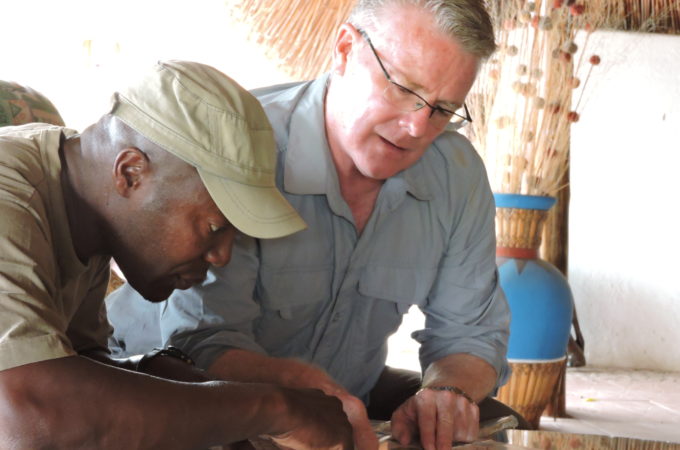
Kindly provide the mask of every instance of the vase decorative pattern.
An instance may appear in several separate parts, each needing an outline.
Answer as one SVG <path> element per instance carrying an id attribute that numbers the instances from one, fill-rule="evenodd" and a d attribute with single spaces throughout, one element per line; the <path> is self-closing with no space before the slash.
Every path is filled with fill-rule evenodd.
<path id="1" fill-rule="evenodd" d="M 500 282 L 508 301 L 511 312 L 510 335 L 507 354 L 513 373 L 508 383 L 499 390 L 498 398 L 520 412 L 537 429 L 540 417 L 547 404 L 565 366 L 567 348 L 572 319 L 573 297 L 567 281 L 560 271 L 550 263 L 539 258 L 538 254 L 543 226 L 549 210 L 555 202 L 555 198 L 512 194 L 494 194 L 496 205 L 497 260 Z"/>

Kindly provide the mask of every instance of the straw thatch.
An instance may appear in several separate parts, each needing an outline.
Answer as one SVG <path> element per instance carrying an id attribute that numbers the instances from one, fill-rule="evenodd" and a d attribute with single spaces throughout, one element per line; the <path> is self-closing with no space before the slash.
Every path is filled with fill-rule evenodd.
<path id="1" fill-rule="evenodd" d="M 348 16 L 355 0 L 230 0 L 228 4 L 235 18 L 250 25 L 251 38 L 266 47 L 269 56 L 278 61 L 283 69 L 294 79 L 312 79 L 330 68 L 332 47 L 338 27 Z"/>
<path id="2" fill-rule="evenodd" d="M 281 66 L 293 79 L 310 79 L 329 69 L 332 45 L 338 27 L 347 17 L 356 0 L 226 0 L 226 4 L 236 19 L 249 25 L 251 38 L 265 47 L 270 57 L 278 60 Z M 605 16 L 609 18 L 609 23 L 600 24 L 608 28 L 668 33 L 680 33 L 680 0 L 598 0 L 585 2 L 589 4 L 598 3 L 606 7 Z M 508 5 L 516 2 L 512 0 L 494 1 L 499 4 Z M 571 4 L 574 0 L 565 0 L 564 3 Z"/>
<path id="3" fill-rule="evenodd" d="M 609 22 L 604 24 L 603 27 L 622 30 L 641 31 L 657 33 L 676 34 L 680 34 L 680 0 L 609 0 L 609 7 L 608 12 Z"/>

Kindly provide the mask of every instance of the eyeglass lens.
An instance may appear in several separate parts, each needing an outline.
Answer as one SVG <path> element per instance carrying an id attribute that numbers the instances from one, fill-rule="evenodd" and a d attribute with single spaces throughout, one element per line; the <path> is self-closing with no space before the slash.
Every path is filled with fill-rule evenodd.
<path id="1" fill-rule="evenodd" d="M 404 112 L 416 111 L 426 106 L 422 99 L 413 93 L 390 80 L 383 93 L 384 98 L 390 103 Z M 466 114 L 464 108 L 460 108 L 454 112 L 443 109 L 432 109 L 430 119 L 435 126 L 443 126 L 450 122 L 456 124 L 464 122 Z"/>

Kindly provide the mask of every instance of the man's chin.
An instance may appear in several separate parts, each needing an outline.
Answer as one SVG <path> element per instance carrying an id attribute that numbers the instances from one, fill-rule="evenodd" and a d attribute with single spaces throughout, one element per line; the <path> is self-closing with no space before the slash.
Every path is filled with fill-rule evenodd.
<path id="1" fill-rule="evenodd" d="M 148 301 L 155 303 L 161 302 L 167 299 L 171 295 L 174 290 L 174 287 L 162 287 L 146 286 L 138 288 L 131 284 L 134 289 L 143 297 Z"/>

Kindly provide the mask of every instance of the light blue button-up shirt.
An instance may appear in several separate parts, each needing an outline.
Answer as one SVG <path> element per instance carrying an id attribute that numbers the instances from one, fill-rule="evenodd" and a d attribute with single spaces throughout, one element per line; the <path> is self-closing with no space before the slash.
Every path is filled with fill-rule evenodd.
<path id="1" fill-rule="evenodd" d="M 494 204 L 482 162 L 468 140 L 452 130 L 441 135 L 414 166 L 385 181 L 373 212 L 361 235 L 357 234 L 350 209 L 342 197 L 325 134 L 323 104 L 327 75 L 315 81 L 254 91 L 262 103 L 275 130 L 279 160 L 277 180 L 280 189 L 308 224 L 308 229 L 282 239 L 258 240 L 243 236 L 237 239 L 230 264 L 223 268 L 212 269 L 203 285 L 186 291 L 176 291 L 161 309 L 161 333 L 164 340 L 183 349 L 205 368 L 227 349 L 240 348 L 278 357 L 298 357 L 322 367 L 353 394 L 365 399 L 385 366 L 387 338 L 397 330 L 407 309 L 415 304 L 426 314 L 425 328 L 412 334 L 420 344 L 420 359 L 422 368 L 449 354 L 468 353 L 484 359 L 496 369 L 501 383 L 507 376 L 506 350 L 509 330 L 509 309 L 499 286 L 495 263 Z"/>

